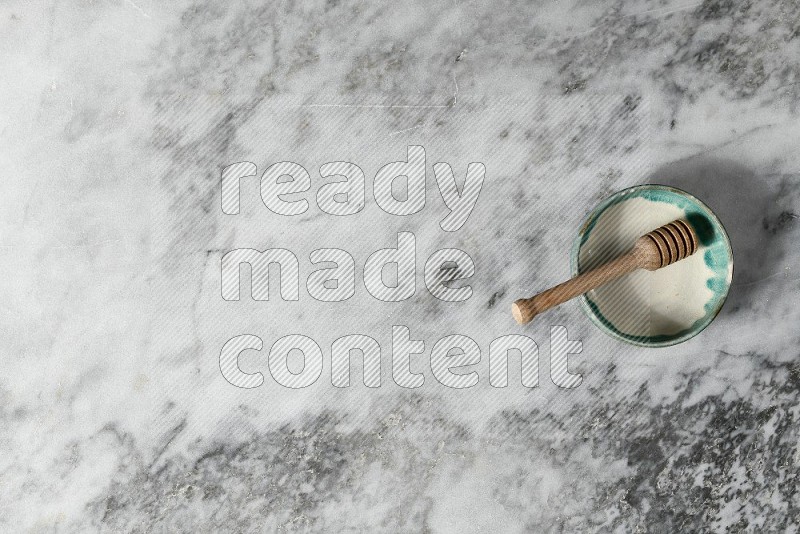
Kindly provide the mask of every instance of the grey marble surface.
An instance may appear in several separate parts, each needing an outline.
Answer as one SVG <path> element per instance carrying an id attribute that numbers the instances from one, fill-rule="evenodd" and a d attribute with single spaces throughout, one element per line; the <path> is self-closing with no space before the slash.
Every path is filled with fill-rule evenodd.
<path id="1" fill-rule="evenodd" d="M 800 406 L 800 246 L 800 5 L 795 1 L 489 2 L 180 2 L 83 0 L 39 3 L 15 1 L 0 4 L 0 160 L 3 172 L 0 226 L 0 530 L 7 532 L 727 532 L 797 532 L 800 521 Z M 522 330 L 507 311 L 514 298 L 568 277 L 568 246 L 586 212 L 615 190 L 645 182 L 670 183 L 694 193 L 716 210 L 732 238 L 735 257 L 734 285 L 722 313 L 703 334 L 672 348 L 649 350 L 618 343 L 594 328 L 574 301 Z M 301 261 L 299 301 L 224 301 L 220 294 L 220 257 L 230 249 L 290 248 Z M 242 181 L 241 214 L 229 217 L 219 209 L 222 167 L 251 160 L 261 173 L 274 162 L 293 160 L 310 171 L 309 211 L 296 217 L 277 216 L 260 203 L 257 178 Z M 428 188 L 424 210 L 406 217 L 390 216 L 376 206 L 370 182 L 382 164 L 403 159 L 409 145 L 425 146 Z M 413 232 L 417 240 L 417 292 L 405 302 L 387 303 L 372 298 L 363 285 L 363 264 L 372 252 L 396 244 L 397 232 Z M 318 381 L 304 389 L 285 389 L 267 373 L 267 351 L 278 337 L 304 334 L 321 346 L 325 365 Z M 485 163 L 485 186 L 468 222 L 456 232 L 443 232 L 438 224 L 447 213 L 430 168 L 443 160 L 462 178 L 469 162 Z M 539 388 L 522 387 L 517 368 L 505 389 L 488 384 L 488 349 L 491 339 L 522 332 L 536 341 L 542 352 Z M 323 162 L 357 162 L 367 178 L 365 209 L 349 218 L 327 215 L 314 202 Z M 373 336 L 383 349 L 381 388 L 366 388 L 356 364 L 348 389 L 331 386 L 330 346 L 337 337 L 355 333 Z M 356 259 L 355 295 L 344 303 L 317 302 L 306 292 L 311 250 L 342 247 Z M 439 248 L 461 248 L 475 261 L 471 298 L 458 304 L 438 301 L 424 288 L 424 259 Z M 481 349 L 478 386 L 456 391 L 438 384 L 429 365 L 435 341 L 449 334 L 469 335 Z M 241 356 L 242 369 L 267 375 L 261 388 L 232 387 L 220 373 L 220 347 L 240 333 L 261 337 L 266 349 Z M 391 372 L 391 325 L 405 325 L 426 350 L 411 362 L 426 382 L 416 390 L 395 385 Z M 570 370 L 583 376 L 579 388 L 560 389 L 548 378 L 549 329 L 562 324 L 584 349 L 570 357 Z"/>

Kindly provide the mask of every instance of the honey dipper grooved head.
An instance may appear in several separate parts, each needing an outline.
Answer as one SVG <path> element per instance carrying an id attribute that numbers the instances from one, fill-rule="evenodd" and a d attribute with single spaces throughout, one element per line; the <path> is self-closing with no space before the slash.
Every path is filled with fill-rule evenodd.
<path id="1" fill-rule="evenodd" d="M 677 220 L 657 228 L 640 239 L 649 239 L 655 246 L 658 252 L 658 257 L 647 268 L 653 270 L 666 266 L 683 259 L 694 253 L 698 247 L 698 238 L 691 225 L 682 220 Z"/>

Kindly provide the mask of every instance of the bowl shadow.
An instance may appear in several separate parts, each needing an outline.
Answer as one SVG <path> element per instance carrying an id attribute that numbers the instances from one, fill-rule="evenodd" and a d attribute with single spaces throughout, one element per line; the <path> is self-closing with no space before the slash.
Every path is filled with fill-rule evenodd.
<path id="1" fill-rule="evenodd" d="M 726 302 L 719 316 L 732 315 L 749 306 L 753 292 L 758 286 L 757 282 L 772 275 L 785 255 L 784 245 L 774 230 L 772 222 L 781 218 L 776 200 L 780 197 L 780 192 L 768 178 L 735 161 L 703 157 L 695 157 L 661 166 L 647 178 L 646 183 L 667 185 L 686 191 L 710 207 L 725 227 L 733 250 L 734 266 L 733 279 Z"/>

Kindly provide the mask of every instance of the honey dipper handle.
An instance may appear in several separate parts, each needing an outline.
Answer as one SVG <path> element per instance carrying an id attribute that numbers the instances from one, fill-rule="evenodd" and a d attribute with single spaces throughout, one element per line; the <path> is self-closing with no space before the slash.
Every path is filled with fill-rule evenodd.
<path id="1" fill-rule="evenodd" d="M 524 324 L 530 321 L 538 314 L 633 271 L 643 266 L 641 255 L 634 250 L 616 259 L 571 279 L 532 297 L 515 301 L 512 306 L 512 312 L 515 319 L 519 324 Z"/>
<path id="2" fill-rule="evenodd" d="M 515 301 L 512 306 L 512 314 L 519 324 L 527 323 L 540 313 L 609 282 L 639 268 L 643 268 L 651 271 L 670 265 L 695 253 L 698 248 L 698 239 L 693 227 L 686 222 L 679 219 L 660 227 L 637 239 L 631 251 L 623 256 L 532 297 Z"/>

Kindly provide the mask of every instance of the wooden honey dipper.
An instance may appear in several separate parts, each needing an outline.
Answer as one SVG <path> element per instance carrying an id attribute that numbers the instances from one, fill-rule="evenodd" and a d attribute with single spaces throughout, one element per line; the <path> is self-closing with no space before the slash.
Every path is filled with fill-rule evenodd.
<path id="1" fill-rule="evenodd" d="M 512 305 L 512 315 L 519 324 L 524 324 L 530 321 L 538 314 L 641 268 L 653 271 L 683 259 L 693 254 L 698 249 L 698 238 L 691 225 L 683 220 L 675 220 L 638 238 L 630 251 L 624 255 L 529 298 L 516 300 Z"/>

